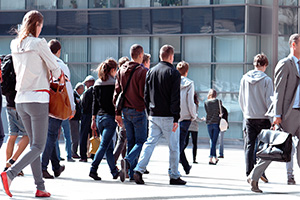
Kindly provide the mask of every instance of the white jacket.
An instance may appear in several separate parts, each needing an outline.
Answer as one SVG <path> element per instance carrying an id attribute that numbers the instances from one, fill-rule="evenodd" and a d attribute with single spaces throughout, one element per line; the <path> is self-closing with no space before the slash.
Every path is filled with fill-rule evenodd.
<path id="1" fill-rule="evenodd" d="M 16 92 L 22 92 L 40 90 L 49 90 L 50 85 L 49 82 L 49 71 L 52 71 L 54 78 L 58 78 L 60 76 L 61 72 L 60 68 L 54 56 L 50 50 L 45 39 L 42 39 L 31 36 L 27 36 L 21 43 L 19 38 L 13 39 L 10 46 L 11 48 L 12 56 L 14 65 L 14 69 L 16 74 Z"/>
<path id="2" fill-rule="evenodd" d="M 194 82 L 186 77 L 182 76 L 181 76 L 180 95 L 180 117 L 179 122 L 183 121 L 184 120 L 195 120 L 197 117 L 196 106 L 194 102 Z"/>

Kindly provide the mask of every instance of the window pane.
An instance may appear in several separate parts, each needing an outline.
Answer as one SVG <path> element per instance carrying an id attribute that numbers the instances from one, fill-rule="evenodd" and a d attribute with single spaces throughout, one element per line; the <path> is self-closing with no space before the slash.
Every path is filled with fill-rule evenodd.
<path id="1" fill-rule="evenodd" d="M 213 0 L 213 4 L 241 4 L 245 3 L 245 0 Z"/>
<path id="2" fill-rule="evenodd" d="M 297 8 L 279 8 L 278 15 L 279 26 L 278 33 L 281 35 L 290 35 L 297 32 L 298 27 L 297 18 L 298 20 Z"/>
<path id="3" fill-rule="evenodd" d="M 57 12 L 53 11 L 45 11 L 47 12 L 42 12 L 43 16 L 44 16 L 44 20 L 43 27 L 41 34 L 44 35 L 56 35 L 57 33 L 56 25 L 57 21 Z"/>
<path id="4" fill-rule="evenodd" d="M 86 76 L 92 74 L 92 70 L 91 72 L 89 65 L 83 64 L 68 64 L 69 70 L 70 68 L 71 79 L 71 83 L 73 87 L 73 89 L 78 82 L 83 82 Z M 97 75 L 94 74 L 93 75 L 96 79 Z"/>
<path id="5" fill-rule="evenodd" d="M 215 61 L 218 62 L 243 62 L 244 54 L 244 37 L 242 36 L 215 36 Z"/>
<path id="6" fill-rule="evenodd" d="M 154 7 L 165 6 L 181 6 L 181 1 L 183 0 L 151 0 L 153 1 L 153 5 Z"/>
<path id="7" fill-rule="evenodd" d="M 61 54 L 61 58 L 66 62 L 87 62 L 87 39 L 85 38 L 61 38 L 60 40 L 62 48 Z"/>
<path id="8" fill-rule="evenodd" d="M 261 8 L 259 7 L 255 7 L 249 6 L 248 9 L 249 10 L 248 15 L 248 22 L 249 20 L 248 27 L 248 32 L 253 33 L 261 33 Z"/>
<path id="9" fill-rule="evenodd" d="M 278 3 L 280 5 L 297 6 L 298 2 L 298 0 L 279 0 Z"/>
<path id="10" fill-rule="evenodd" d="M 134 44 L 138 44 L 142 46 L 145 53 L 149 52 L 149 37 L 122 37 L 121 40 L 121 47 L 120 45 L 121 51 L 120 49 L 121 54 L 120 57 L 127 56 L 129 58 L 131 58 L 130 53 L 130 47 Z"/>
<path id="11" fill-rule="evenodd" d="M 194 81 L 195 89 L 197 91 L 208 91 L 211 87 L 211 66 L 209 65 L 191 64 L 190 64 L 189 68 L 188 77 L 192 80 Z"/>
<path id="12" fill-rule="evenodd" d="M 10 35 L 9 31 L 10 32 L 12 28 L 17 28 L 17 25 L 22 23 L 23 16 L 25 15 L 25 12 L 0 12 L 0 35 Z"/>
<path id="13" fill-rule="evenodd" d="M 273 70 L 273 66 L 274 66 L 278 63 L 272 63 L 273 58 L 272 56 L 273 54 L 274 44 L 272 40 L 272 36 L 270 35 L 262 35 L 260 40 L 261 42 L 261 52 L 263 52 L 267 57 L 269 62 L 269 66 L 266 70 L 266 73 L 272 77 Z M 280 47 L 277 49 L 280 50 Z M 288 43 L 287 46 L 288 48 Z"/>
<path id="14" fill-rule="evenodd" d="M 58 8 L 61 9 L 73 9 L 82 8 L 80 9 L 88 8 L 88 1 L 86 0 L 58 0 Z"/>
<path id="15" fill-rule="evenodd" d="M 7 1 L 9 0 L 3 1 L 4 0 L 0 1 L 1 4 L 0 5 L 1 10 L 21 10 L 25 9 L 25 1 L 15 0 L 11 0 Z"/>
<path id="16" fill-rule="evenodd" d="M 245 8 L 244 6 L 241 6 L 237 7 L 220 7 L 214 8 L 214 32 L 218 33 L 221 32 L 244 32 L 245 12 Z"/>
<path id="17" fill-rule="evenodd" d="M 246 36 L 247 38 L 247 61 L 248 63 L 252 63 L 253 61 L 254 56 L 258 54 L 259 52 L 260 54 L 260 37 L 258 36 Z"/>
<path id="18" fill-rule="evenodd" d="M 123 3 L 120 3 L 125 0 L 89 0 L 89 8 L 113 8 L 124 7 Z"/>
<path id="19" fill-rule="evenodd" d="M 10 46 L 11 40 L 14 38 L 0 38 L 0 55 L 4 55 L 9 54 L 11 53 Z"/>
<path id="20" fill-rule="evenodd" d="M 139 0 L 125 0 L 125 7 L 150 7 L 150 0 L 141 0 L 143 1 Z"/>
<path id="21" fill-rule="evenodd" d="M 183 33 L 211 33 L 212 31 L 212 8 L 191 8 L 187 9 L 183 9 Z"/>
<path id="22" fill-rule="evenodd" d="M 178 36 L 172 36 L 168 37 L 152 37 L 152 44 L 151 49 L 152 47 L 151 58 L 152 62 L 156 63 L 159 62 L 159 52 L 161 47 L 166 44 L 172 45 L 174 48 L 174 62 L 180 62 L 181 60 L 181 52 L 180 37 Z"/>
<path id="23" fill-rule="evenodd" d="M 58 12 L 57 28 L 58 34 L 59 35 L 87 35 L 87 30 L 88 18 L 87 11 L 64 11 L 62 12 Z"/>
<path id="24" fill-rule="evenodd" d="M 27 9 L 56 9 L 56 0 L 27 0 L 27 4 L 26 5 Z"/>
<path id="25" fill-rule="evenodd" d="M 179 9 L 159 9 L 155 10 L 152 10 L 152 17 L 153 33 L 162 33 L 166 34 L 171 33 L 181 33 L 181 10 Z"/>
<path id="26" fill-rule="evenodd" d="M 182 5 L 190 5 L 188 6 L 197 5 L 210 5 L 210 0 L 200 0 L 202 1 L 196 0 L 182 0 Z"/>
<path id="27" fill-rule="evenodd" d="M 102 38 L 91 38 L 91 62 L 99 62 L 99 63 L 110 57 L 115 58 L 113 59 L 118 60 L 118 38 L 116 37 L 104 37 Z"/>
<path id="28" fill-rule="evenodd" d="M 121 34 L 149 34 L 151 30 L 150 21 L 150 10 L 122 10 L 120 11 L 121 29 Z"/>
<path id="29" fill-rule="evenodd" d="M 184 60 L 191 63 L 202 62 L 211 62 L 211 36 L 204 36 L 202 37 L 184 37 Z"/>
<path id="30" fill-rule="evenodd" d="M 288 56 L 290 52 L 289 45 L 289 36 L 284 36 L 286 37 L 281 36 L 279 37 L 278 38 L 278 60 L 283 59 L 283 58 Z"/>
<path id="31" fill-rule="evenodd" d="M 93 11 L 89 12 L 89 34 L 92 35 L 104 34 L 108 35 L 113 34 L 119 34 L 119 11 L 111 10 L 113 11 Z"/>
<path id="32" fill-rule="evenodd" d="M 243 75 L 243 65 L 216 65 L 215 70 L 215 81 L 213 82 L 215 90 L 222 92 L 239 92 L 239 89 L 240 81 Z"/>

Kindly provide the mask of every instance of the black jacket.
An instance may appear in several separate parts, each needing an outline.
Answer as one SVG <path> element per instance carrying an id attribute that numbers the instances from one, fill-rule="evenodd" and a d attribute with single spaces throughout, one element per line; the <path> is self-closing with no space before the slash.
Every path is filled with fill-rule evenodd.
<path id="1" fill-rule="evenodd" d="M 177 122 L 180 117 L 180 86 L 181 78 L 180 74 L 173 65 L 167 62 L 162 61 L 148 71 L 146 77 L 145 92 L 144 97 L 147 110 L 149 116 L 172 117 L 174 118 L 174 122 Z"/>
<path id="2" fill-rule="evenodd" d="M 74 100 L 76 107 L 76 111 L 75 116 L 70 120 L 80 120 L 81 118 L 81 114 L 82 110 L 81 106 L 81 102 L 79 94 L 78 94 L 75 90 L 73 94 L 74 96 Z"/>
<path id="3" fill-rule="evenodd" d="M 82 108 L 82 113 L 85 114 L 92 114 L 92 110 L 93 94 L 93 86 L 90 87 L 90 88 L 85 91 L 82 95 L 83 95 L 82 98 L 81 104 Z"/>

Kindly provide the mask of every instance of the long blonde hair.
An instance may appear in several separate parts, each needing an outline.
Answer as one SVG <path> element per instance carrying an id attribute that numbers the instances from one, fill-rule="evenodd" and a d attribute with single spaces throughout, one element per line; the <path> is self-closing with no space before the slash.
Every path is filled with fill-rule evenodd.
<path id="1" fill-rule="evenodd" d="M 19 40 L 20 38 L 20 42 L 21 42 L 27 37 L 31 34 L 35 37 L 36 37 L 36 27 L 41 24 L 43 23 L 44 16 L 38 11 L 36 10 L 32 10 L 28 12 L 27 12 L 23 18 L 21 29 L 18 32 L 17 30 L 18 36 Z"/>

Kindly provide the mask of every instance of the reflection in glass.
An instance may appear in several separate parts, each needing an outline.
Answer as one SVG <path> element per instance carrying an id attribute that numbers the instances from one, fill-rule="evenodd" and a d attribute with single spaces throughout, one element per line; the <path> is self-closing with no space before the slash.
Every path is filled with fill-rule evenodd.
<path id="1" fill-rule="evenodd" d="M 25 9 L 25 1 L 15 0 L 4 0 L 0 1 L 0 9 L 3 10 L 20 10 Z"/>
<path id="2" fill-rule="evenodd" d="M 196 0 L 182 0 L 182 5 L 187 5 L 191 6 L 198 5 L 210 5 L 210 0 L 200 0 L 202 1 Z"/>
<path id="3" fill-rule="evenodd" d="M 188 79 L 189 78 L 194 81 L 195 89 L 197 92 L 204 91 L 208 91 L 211 87 L 211 67 L 210 65 L 192 64 L 190 63 L 188 75 Z"/>
<path id="4" fill-rule="evenodd" d="M 91 38 L 91 62 L 101 62 L 108 58 L 112 57 L 113 58 L 116 60 L 118 60 L 118 38 L 116 37 L 103 37 L 101 38 Z"/>
<path id="5" fill-rule="evenodd" d="M 57 12 L 53 11 L 47 11 L 43 12 L 42 10 L 41 14 L 42 13 L 44 17 L 43 28 L 41 34 L 44 35 L 55 35 L 57 34 L 56 30 L 57 20 Z"/>
<path id="6" fill-rule="evenodd" d="M 125 7 L 150 7 L 150 0 L 141 0 L 143 1 L 139 0 L 125 0 Z"/>
<path id="7" fill-rule="evenodd" d="M 12 31 L 12 28 L 17 28 L 17 25 L 22 23 L 23 16 L 25 15 L 25 12 L 0 12 L 0 35 L 10 35 L 10 31 Z"/>
<path id="8" fill-rule="evenodd" d="M 166 34 L 171 33 L 181 33 L 181 10 L 179 9 L 159 9 L 155 10 L 152 10 L 152 19 L 153 33 L 162 33 Z"/>
<path id="9" fill-rule="evenodd" d="M 281 35 L 290 35 L 297 32 L 298 26 L 297 19 L 298 21 L 298 15 L 297 8 L 279 8 L 278 15 L 279 26 L 278 33 Z"/>
<path id="10" fill-rule="evenodd" d="M 125 0 L 89 0 L 89 8 L 113 8 L 124 7 L 124 4 L 122 2 Z"/>
<path id="11" fill-rule="evenodd" d="M 150 20 L 150 10 L 121 10 L 120 13 L 120 20 L 121 30 L 121 34 L 150 34 L 151 29 Z"/>
<path id="12" fill-rule="evenodd" d="M 212 8 L 190 8 L 186 9 L 183 9 L 183 33 L 211 33 L 212 31 Z"/>
<path id="13" fill-rule="evenodd" d="M 89 14 L 89 34 L 92 35 L 102 35 L 119 34 L 119 12 L 115 10 L 110 10 L 112 11 L 90 11 Z"/>
<path id="14" fill-rule="evenodd" d="M 290 52 L 289 45 L 289 36 L 279 36 L 278 39 L 278 60 L 282 59 L 288 56 Z"/>
<path id="15" fill-rule="evenodd" d="M 10 46 L 11 40 L 15 38 L 0 38 L 0 55 L 4 55 L 9 54 L 11 53 Z"/>
<path id="16" fill-rule="evenodd" d="M 57 5 L 58 3 L 58 8 L 61 9 L 75 9 L 79 8 L 81 9 L 88 8 L 88 0 L 56 0 L 58 1 Z"/>
<path id="17" fill-rule="evenodd" d="M 57 27 L 58 35 L 87 35 L 88 16 L 88 12 L 86 11 L 65 11 L 61 12 L 57 12 L 58 16 L 57 14 L 58 19 L 57 22 Z"/>
<path id="18" fill-rule="evenodd" d="M 56 9 L 56 0 L 27 0 L 27 4 L 26 5 L 27 9 Z"/>
<path id="19" fill-rule="evenodd" d="M 295 6 L 297 6 L 298 0 L 279 0 L 278 3 L 278 5 Z"/>
<path id="20" fill-rule="evenodd" d="M 184 60 L 186 60 L 188 62 L 195 63 L 200 62 L 204 62 L 208 63 L 211 62 L 211 36 L 190 36 L 188 37 L 184 37 Z"/>
<path id="21" fill-rule="evenodd" d="M 181 5 L 181 1 L 183 0 L 152 0 L 152 4 L 154 7 L 165 6 L 179 6 Z"/>
<path id="22" fill-rule="evenodd" d="M 258 36 L 249 36 L 251 35 L 245 37 L 247 37 L 247 46 L 246 44 L 247 52 L 247 61 L 248 63 L 252 63 L 253 61 L 254 56 L 258 54 L 259 52 L 260 54 L 260 37 Z"/>
<path id="23" fill-rule="evenodd" d="M 144 52 L 148 53 L 150 49 L 149 46 L 149 37 L 121 37 L 121 42 L 120 47 L 121 57 L 124 56 L 128 56 L 126 57 L 131 58 L 130 53 L 130 47 L 134 44 L 138 44 L 142 46 L 144 51 Z M 151 58 L 152 60 L 152 57 Z"/>
<path id="24" fill-rule="evenodd" d="M 155 62 L 159 62 L 159 51 L 162 46 L 166 44 L 172 45 L 174 48 L 174 62 L 180 62 L 181 60 L 181 50 L 180 37 L 178 36 L 168 36 L 170 37 L 164 36 L 166 37 L 152 37 L 151 50 L 152 50 L 151 55 L 151 61 L 155 63 Z"/>
<path id="25" fill-rule="evenodd" d="M 214 57 L 216 62 L 243 62 L 244 54 L 244 36 L 215 36 L 215 53 Z"/>
<path id="26" fill-rule="evenodd" d="M 213 0 L 213 4 L 241 4 L 245 3 L 245 0 Z"/>
<path id="27" fill-rule="evenodd" d="M 87 57 L 87 38 L 61 38 L 60 40 L 62 48 L 61 54 L 61 58 L 66 62 L 88 62 Z"/>
<path id="28" fill-rule="evenodd" d="M 78 82 L 83 82 L 86 76 L 92 74 L 92 71 L 90 70 L 90 66 L 86 64 L 68 64 L 69 70 L 70 68 L 71 79 L 71 83 L 73 87 L 73 89 Z M 92 75 L 96 78 L 98 76 Z"/>

